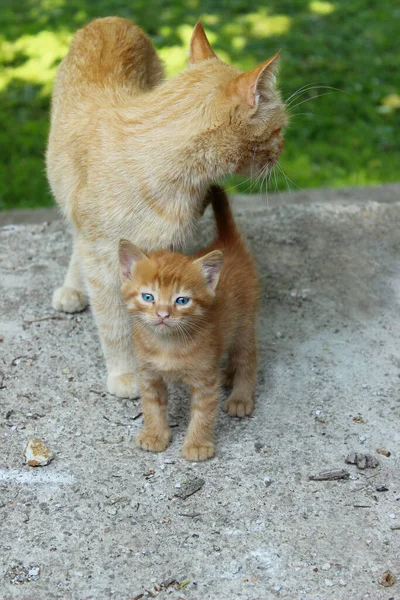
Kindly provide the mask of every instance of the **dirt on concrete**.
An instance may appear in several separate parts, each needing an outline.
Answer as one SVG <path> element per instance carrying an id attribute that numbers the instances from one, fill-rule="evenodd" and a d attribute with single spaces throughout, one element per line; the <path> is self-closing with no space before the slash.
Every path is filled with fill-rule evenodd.
<path id="1" fill-rule="evenodd" d="M 69 599 L 248 600 L 388 600 L 400 597 L 400 317 L 400 185 L 370 190 L 304 192 L 270 199 L 237 198 L 234 211 L 258 263 L 262 287 L 262 303 L 259 322 L 260 358 L 255 412 L 250 419 L 232 419 L 220 410 L 217 429 L 217 457 L 205 463 L 188 463 L 178 455 L 189 417 L 189 393 L 182 387 L 171 388 L 169 418 L 175 436 L 166 452 L 152 455 L 135 448 L 134 439 L 142 423 L 139 402 L 114 398 L 105 392 L 105 366 L 90 310 L 71 317 L 51 310 L 51 292 L 62 282 L 69 259 L 70 238 L 61 219 L 41 224 L 6 225 L 0 231 L 0 598 L 35 600 Z M 42 439 L 55 458 L 45 467 L 24 466 L 24 447 L 30 438 Z M 362 470 L 344 460 L 353 452 L 375 455 L 380 465 Z M 329 481 L 310 480 L 308 476 L 335 469 L 347 469 L 350 477 Z M 199 226 L 197 245 L 212 236 L 212 218 L 208 212 Z M 199 488 L 189 496 L 178 491 Z M 390 457 L 375 451 L 388 450 Z"/>

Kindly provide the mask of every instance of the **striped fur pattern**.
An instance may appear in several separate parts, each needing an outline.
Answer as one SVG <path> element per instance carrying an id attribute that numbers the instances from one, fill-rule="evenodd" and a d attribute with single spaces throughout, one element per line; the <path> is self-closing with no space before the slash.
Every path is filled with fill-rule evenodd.
<path id="1" fill-rule="evenodd" d="M 64 285 L 53 293 L 53 308 L 71 313 L 83 310 L 89 301 L 96 321 L 107 364 L 109 392 L 118 396 L 132 397 L 137 395 L 134 358 L 127 311 L 120 294 L 118 255 L 118 241 L 123 238 L 133 241 L 146 252 L 161 249 L 180 249 L 190 237 L 203 210 L 205 193 L 209 184 L 218 178 L 232 173 L 271 167 L 277 160 L 283 145 L 281 130 L 286 122 L 285 110 L 275 85 L 276 55 L 249 73 L 243 73 L 219 60 L 211 48 L 200 24 L 194 29 L 190 50 L 189 67 L 172 79 L 165 81 L 162 65 L 148 37 L 137 27 L 125 19 L 110 17 L 94 21 L 75 34 L 69 53 L 59 67 L 52 99 L 51 126 L 47 154 L 47 174 L 54 196 L 72 227 L 73 250 Z"/>
<path id="2" fill-rule="evenodd" d="M 243 417 L 253 412 L 257 362 L 255 322 L 259 299 L 258 279 L 254 263 L 234 222 L 227 197 L 219 187 L 212 186 L 209 193 L 216 219 L 218 234 L 214 244 L 193 257 L 166 251 L 157 251 L 145 254 L 127 240 L 120 241 L 120 259 L 123 297 L 132 316 L 134 346 L 138 369 L 144 425 L 137 439 L 138 446 L 149 451 L 163 451 L 171 441 L 171 431 L 167 422 L 167 382 L 171 380 L 183 380 L 191 389 L 191 418 L 181 454 L 187 459 L 198 461 L 210 458 L 215 454 L 214 433 L 221 381 L 220 366 L 222 357 L 227 353 L 228 357 L 225 380 L 233 388 L 223 407 L 230 416 Z M 187 304 L 181 305 L 176 301 L 184 297 Z"/>

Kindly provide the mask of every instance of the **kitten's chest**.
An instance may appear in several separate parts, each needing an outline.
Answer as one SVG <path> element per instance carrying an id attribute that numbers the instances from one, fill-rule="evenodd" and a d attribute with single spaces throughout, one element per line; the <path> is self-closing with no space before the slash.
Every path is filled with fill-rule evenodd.
<path id="1" fill-rule="evenodd" d="M 154 369 L 166 376 L 167 378 L 175 381 L 181 379 L 182 377 L 183 366 L 181 358 L 176 356 L 171 353 L 159 352 L 151 358 L 151 362 Z"/>
<path id="2" fill-rule="evenodd" d="M 186 359 L 179 354 L 173 352 L 170 348 L 170 350 L 159 351 L 153 352 L 148 356 L 146 361 L 153 370 L 159 373 L 168 381 L 180 381 L 184 379 L 187 373 L 188 367 Z"/>

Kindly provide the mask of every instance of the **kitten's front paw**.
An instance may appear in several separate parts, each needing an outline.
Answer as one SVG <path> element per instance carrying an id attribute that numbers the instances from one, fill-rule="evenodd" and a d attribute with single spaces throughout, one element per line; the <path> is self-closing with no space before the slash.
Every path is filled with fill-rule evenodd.
<path id="1" fill-rule="evenodd" d="M 190 461 L 203 461 L 213 457 L 215 454 L 215 445 L 211 442 L 206 442 L 205 444 L 199 445 L 189 443 L 185 443 L 181 451 L 181 455 L 185 458 Z"/>
<path id="2" fill-rule="evenodd" d="M 133 373 L 117 374 L 110 373 L 108 376 L 107 383 L 108 392 L 113 395 L 123 398 L 129 398 L 131 399 L 139 397 L 139 389 L 136 382 L 136 378 Z"/>
<path id="3" fill-rule="evenodd" d="M 224 411 L 228 413 L 231 417 L 240 417 L 240 418 L 251 415 L 253 411 L 254 406 L 254 402 L 253 398 L 244 399 L 231 394 L 226 401 L 224 405 Z"/>
<path id="4" fill-rule="evenodd" d="M 147 430 L 144 427 L 139 433 L 136 439 L 136 445 L 144 450 L 154 452 L 160 452 L 165 450 L 168 446 L 171 440 L 172 435 L 170 429 L 168 428 L 164 430 L 155 432 Z"/>
<path id="5" fill-rule="evenodd" d="M 86 295 L 79 291 L 72 288 L 63 286 L 54 291 L 52 301 L 52 305 L 55 310 L 70 313 L 75 313 L 83 311 L 87 307 L 88 303 Z"/>

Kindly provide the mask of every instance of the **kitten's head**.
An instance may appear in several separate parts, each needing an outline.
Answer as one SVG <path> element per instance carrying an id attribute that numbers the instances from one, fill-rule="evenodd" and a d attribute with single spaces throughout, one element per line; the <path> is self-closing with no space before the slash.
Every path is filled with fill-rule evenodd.
<path id="1" fill-rule="evenodd" d="M 194 29 L 190 45 L 189 58 L 190 65 L 183 76 L 191 83 L 187 91 L 188 99 L 190 91 L 198 106 L 193 106 L 193 112 L 198 114 L 198 121 L 204 124 L 200 135 L 197 140 L 199 148 L 204 147 L 204 161 L 225 166 L 225 173 L 236 172 L 252 174 L 253 169 L 271 168 L 276 164 L 283 147 L 283 139 L 282 130 L 288 122 L 284 104 L 276 87 L 276 73 L 278 65 L 279 53 L 265 61 L 251 71 L 243 73 L 219 60 L 209 43 L 203 28 L 199 22 Z"/>
<path id="2" fill-rule="evenodd" d="M 122 294 L 129 312 L 140 319 L 140 326 L 148 326 L 156 335 L 180 334 L 185 340 L 185 332 L 197 331 L 213 303 L 223 260 L 222 252 L 214 251 L 201 258 L 195 259 L 174 252 L 159 251 L 146 255 L 127 240 L 120 240 L 119 251 Z"/>

